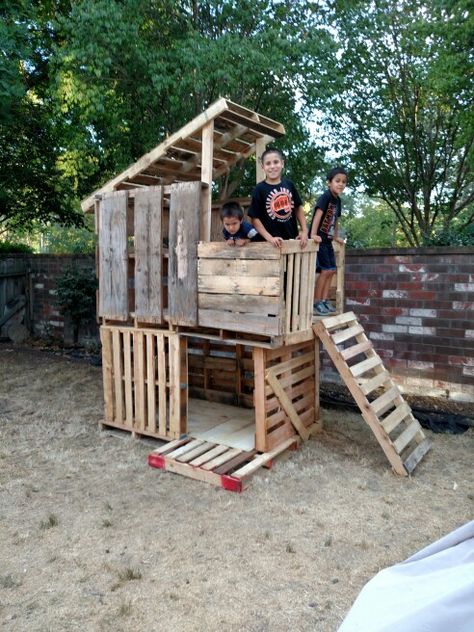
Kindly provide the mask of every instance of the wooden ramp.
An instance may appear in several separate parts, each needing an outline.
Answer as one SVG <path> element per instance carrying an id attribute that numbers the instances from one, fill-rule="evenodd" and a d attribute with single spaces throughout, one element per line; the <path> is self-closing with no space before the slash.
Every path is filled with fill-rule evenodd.
<path id="1" fill-rule="evenodd" d="M 397 474 L 405 476 L 411 473 L 430 447 L 429 441 L 425 436 L 419 423 L 413 416 L 410 408 L 403 398 L 397 386 L 392 380 L 354 313 L 348 312 L 333 317 L 323 318 L 313 326 L 314 333 L 319 337 L 360 409 L 363 417 L 370 427 L 385 453 L 393 469 Z"/>
<path id="2" fill-rule="evenodd" d="M 175 440 L 151 452 L 148 457 L 148 462 L 150 466 L 176 473 L 221 487 L 230 491 L 241 492 L 245 487 L 251 475 L 262 466 L 271 466 L 273 458 L 290 447 L 298 445 L 298 439 L 295 435 L 270 452 L 259 454 L 254 450 L 248 451 L 190 437 Z"/>

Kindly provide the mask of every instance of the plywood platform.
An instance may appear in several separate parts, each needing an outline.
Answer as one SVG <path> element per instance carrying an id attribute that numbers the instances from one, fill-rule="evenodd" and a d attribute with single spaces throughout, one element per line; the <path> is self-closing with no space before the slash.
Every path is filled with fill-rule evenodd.
<path id="1" fill-rule="evenodd" d="M 253 410 L 191 398 L 188 404 L 188 436 L 193 438 L 215 443 L 232 448 L 248 451 L 255 450 L 255 415 Z"/>

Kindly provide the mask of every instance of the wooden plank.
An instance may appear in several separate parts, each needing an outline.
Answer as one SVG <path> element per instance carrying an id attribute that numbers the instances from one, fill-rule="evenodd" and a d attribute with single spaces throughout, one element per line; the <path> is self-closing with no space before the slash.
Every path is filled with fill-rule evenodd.
<path id="1" fill-rule="evenodd" d="M 280 260 L 281 256 L 280 249 L 275 248 L 272 244 L 262 242 L 250 243 L 242 248 L 231 248 L 224 243 L 220 242 L 211 242 L 207 243 L 198 243 L 198 255 L 199 259 L 209 258 L 216 259 L 232 259 L 269 260 L 276 259 Z"/>
<path id="2" fill-rule="evenodd" d="M 207 452 L 215 446 L 215 444 L 206 442 L 180 456 L 176 459 L 182 462 L 189 462 Z"/>
<path id="3" fill-rule="evenodd" d="M 370 340 L 366 340 L 366 341 L 356 344 L 341 351 L 341 357 L 346 361 L 360 354 L 373 349 L 373 346 Z"/>
<path id="4" fill-rule="evenodd" d="M 184 454 L 193 450 L 204 443 L 204 441 L 200 439 L 193 439 L 165 455 L 170 458 L 175 459 Z"/>
<path id="5" fill-rule="evenodd" d="M 408 473 L 410 474 L 423 457 L 428 451 L 431 444 L 429 440 L 425 438 L 404 461 L 404 465 Z"/>
<path id="6" fill-rule="evenodd" d="M 211 120 L 202 127 L 202 142 L 201 165 L 201 181 L 209 186 L 201 189 L 201 207 L 200 230 L 199 235 L 201 241 L 210 241 L 211 229 L 212 184 L 213 176 L 213 144 L 214 120 Z"/>
<path id="7" fill-rule="evenodd" d="M 168 344 L 169 354 L 168 358 L 169 370 L 169 437 L 178 438 L 184 432 L 186 432 L 186 428 L 182 426 L 181 388 L 181 365 L 182 359 L 181 355 L 180 338 L 178 334 L 170 334 L 168 338 Z"/>
<path id="8" fill-rule="evenodd" d="M 351 373 L 355 378 L 378 366 L 383 367 L 382 360 L 378 355 L 375 355 L 353 366 L 349 367 Z"/>
<path id="9" fill-rule="evenodd" d="M 129 427 L 132 428 L 134 423 L 134 408 L 133 403 L 134 395 L 132 368 L 132 347 L 131 343 L 132 337 L 132 330 L 122 330 L 123 342 L 123 360 L 124 380 L 125 402 L 125 418 Z"/>
<path id="10" fill-rule="evenodd" d="M 298 252 L 295 256 L 294 265 L 294 270 L 292 282 L 293 287 L 292 308 L 292 325 L 291 330 L 295 331 L 299 330 L 300 326 L 299 301 L 301 285 L 301 253 Z"/>
<path id="11" fill-rule="evenodd" d="M 226 474 L 240 465 L 247 462 L 255 456 L 256 452 L 254 449 L 250 451 L 244 451 L 240 454 L 218 467 L 213 470 L 216 474 Z"/>
<path id="12" fill-rule="evenodd" d="M 264 260 L 257 262 L 251 259 L 224 259 L 226 260 L 218 259 L 203 258 L 199 260 L 198 271 L 199 277 L 208 275 L 213 276 L 218 275 L 218 276 L 234 278 L 235 277 L 280 277 L 280 263 L 278 259 Z"/>
<path id="13" fill-rule="evenodd" d="M 390 374 L 385 370 L 370 379 L 362 381 L 363 378 L 357 381 L 363 394 L 367 395 L 373 391 L 384 385 L 387 381 L 391 381 Z"/>
<path id="14" fill-rule="evenodd" d="M 280 328 L 281 324 L 279 319 L 270 315 L 263 318 L 257 314 L 250 314 L 236 313 L 225 311 L 210 310 L 198 309 L 199 326 L 204 327 L 210 327 L 224 329 L 231 331 L 242 332 L 250 332 L 263 335 L 276 336 L 280 335 Z"/>
<path id="15" fill-rule="evenodd" d="M 163 248 L 162 217 L 163 187 L 157 186 L 137 191 L 135 195 L 134 220 L 135 283 L 135 318 L 144 322 L 161 323 L 163 319 L 162 290 L 162 252 Z"/>
<path id="16" fill-rule="evenodd" d="M 274 392 L 288 416 L 291 422 L 302 439 L 306 441 L 309 437 L 309 433 L 302 423 L 294 408 L 290 399 L 284 390 L 280 385 L 276 376 L 272 373 L 272 369 L 268 369 L 265 376 L 266 380 L 271 386 Z"/>
<path id="17" fill-rule="evenodd" d="M 225 487 L 222 476 L 202 468 L 196 468 L 186 463 L 182 463 L 166 456 L 149 454 L 148 463 L 153 467 L 159 467 L 167 471 L 179 474 L 195 480 L 206 482 L 213 485 Z M 236 489 L 233 491 L 240 491 L 240 489 Z"/>
<path id="18" fill-rule="evenodd" d="M 408 426 L 393 443 L 394 443 L 394 447 L 398 454 L 402 452 L 415 437 L 419 433 L 421 433 L 421 436 L 424 436 L 421 430 L 420 424 L 413 418 L 412 422 Z"/>
<path id="19" fill-rule="evenodd" d="M 364 331 L 362 326 L 358 323 L 354 325 L 345 329 L 339 331 L 335 333 L 331 336 L 334 343 L 336 345 L 346 341 L 360 334 Z"/>
<path id="20" fill-rule="evenodd" d="M 202 466 L 206 462 L 211 460 L 227 451 L 228 447 L 224 445 L 217 445 L 213 448 L 208 450 L 201 455 L 191 461 L 190 465 L 194 467 Z"/>
<path id="21" fill-rule="evenodd" d="M 411 410 L 407 403 L 405 401 L 400 405 L 385 418 L 381 422 L 383 428 L 388 434 L 395 428 L 409 415 L 411 415 Z"/>
<path id="22" fill-rule="evenodd" d="M 208 470 L 212 470 L 217 467 L 232 459 L 241 453 L 241 449 L 234 449 L 230 448 L 224 453 L 205 463 L 201 467 L 201 469 Z"/>
<path id="23" fill-rule="evenodd" d="M 101 220 L 101 230 L 99 236 L 99 284 L 100 290 L 98 316 L 112 320 L 128 320 L 128 292 L 127 273 L 128 267 L 127 244 L 127 229 L 126 222 L 128 199 L 127 192 L 114 192 L 106 195 L 102 201 L 100 210 Z"/>
<path id="24" fill-rule="evenodd" d="M 152 451 L 152 453 L 157 455 L 164 454 L 171 452 L 189 442 L 189 438 L 183 438 L 171 441 L 163 446 Z"/>
<path id="25" fill-rule="evenodd" d="M 200 293 L 221 293 L 229 296 L 229 300 L 238 300 L 238 295 L 275 296 L 279 296 L 281 292 L 281 282 L 279 277 L 268 277 L 264 276 L 258 277 L 222 276 L 203 276 L 199 275 L 198 280 L 198 288 Z"/>
<path id="26" fill-rule="evenodd" d="M 156 337 L 150 333 L 145 333 L 146 363 L 146 380 L 147 402 L 147 428 L 155 433 L 157 431 L 156 414 L 156 358 L 155 345 Z"/>
<path id="27" fill-rule="evenodd" d="M 101 326 L 100 331 L 102 350 L 102 367 L 103 381 L 104 403 L 104 412 L 106 421 L 113 421 L 114 417 L 113 390 L 113 376 L 112 353 L 112 335 L 111 330 Z"/>
<path id="28" fill-rule="evenodd" d="M 286 280 L 285 303 L 285 327 L 284 332 L 287 333 L 291 332 L 292 326 L 293 288 L 294 262 L 294 255 L 289 255 L 286 259 Z"/>
<path id="29" fill-rule="evenodd" d="M 115 406 L 115 421 L 123 423 L 123 389 L 122 366 L 122 353 L 121 336 L 119 330 L 115 329 L 112 332 L 113 364 L 114 384 Z"/>
<path id="30" fill-rule="evenodd" d="M 158 415 L 159 433 L 166 436 L 167 432 L 167 391 L 166 387 L 167 383 L 165 344 L 166 339 L 164 334 L 159 333 L 156 335 L 157 345 L 157 357 L 158 379 Z"/>
<path id="31" fill-rule="evenodd" d="M 240 295 L 237 300 L 234 295 L 222 294 L 211 294 L 198 292 L 198 307 L 201 309 L 208 309 L 220 311 L 231 311 L 237 313 L 258 313 L 263 317 L 267 315 L 278 316 L 280 312 L 280 296 L 274 296 L 246 295 Z"/>
<path id="32" fill-rule="evenodd" d="M 370 405 L 375 414 L 379 414 L 381 410 L 400 396 L 400 392 L 397 386 L 393 385 L 391 388 L 381 395 L 376 399 L 370 403 Z"/>
<path id="33" fill-rule="evenodd" d="M 325 317 L 324 321 L 324 325 L 327 330 L 333 329 L 341 325 L 353 322 L 358 320 L 356 316 L 353 312 L 347 312 L 345 313 L 334 316 L 329 317 Z"/>
<path id="34" fill-rule="evenodd" d="M 297 356 L 285 362 L 280 363 L 273 366 L 271 368 L 272 373 L 276 376 L 278 376 L 284 372 L 290 371 L 303 365 L 309 363 L 313 363 L 314 358 L 312 350 L 302 355 Z"/>
<path id="35" fill-rule="evenodd" d="M 255 417 L 255 446 L 258 451 L 266 451 L 267 434 L 266 425 L 265 398 L 264 394 L 265 386 L 265 351 L 260 348 L 254 348 L 253 352 L 254 370 L 254 395 Z"/>
<path id="36" fill-rule="evenodd" d="M 135 405 L 135 414 L 134 427 L 140 431 L 145 429 L 146 422 L 145 411 L 145 368 L 144 363 L 145 359 L 144 352 L 144 335 L 140 330 L 134 330 L 133 341 L 134 383 Z"/>
<path id="37" fill-rule="evenodd" d="M 170 199 L 169 253 L 168 272 L 168 318 L 170 323 L 177 325 L 197 325 L 197 246 L 199 235 L 201 183 L 192 182 L 173 184 Z"/>
<path id="38" fill-rule="evenodd" d="M 291 437 L 272 450 L 272 451 L 261 454 L 253 459 L 252 461 L 241 468 L 233 472 L 233 476 L 237 478 L 243 479 L 249 476 L 259 468 L 296 443 L 297 439 L 295 437 Z"/>

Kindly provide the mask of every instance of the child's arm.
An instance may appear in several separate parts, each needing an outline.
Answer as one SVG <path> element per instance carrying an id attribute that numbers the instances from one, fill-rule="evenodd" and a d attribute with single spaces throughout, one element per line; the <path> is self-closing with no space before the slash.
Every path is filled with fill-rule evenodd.
<path id="1" fill-rule="evenodd" d="M 271 243 L 276 247 L 280 247 L 283 240 L 281 237 L 275 237 L 270 234 L 264 227 L 262 222 L 257 217 L 252 217 L 253 225 L 261 236 L 267 241 Z"/>
<path id="2" fill-rule="evenodd" d="M 319 243 L 322 241 L 320 236 L 317 233 L 321 220 L 323 213 L 322 209 L 318 208 L 317 207 L 314 217 L 311 230 L 311 234 L 310 238 L 317 243 Z"/>
<path id="3" fill-rule="evenodd" d="M 301 248 L 305 248 L 307 244 L 308 240 L 308 232 L 306 220 L 304 212 L 304 208 L 301 204 L 296 211 L 296 216 L 300 226 L 301 230 L 297 238 L 297 239 L 301 241 Z"/>

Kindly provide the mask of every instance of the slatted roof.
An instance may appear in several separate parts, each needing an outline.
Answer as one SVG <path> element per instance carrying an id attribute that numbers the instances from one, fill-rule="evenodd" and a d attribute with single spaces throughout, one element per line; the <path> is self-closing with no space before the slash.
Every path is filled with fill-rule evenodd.
<path id="1" fill-rule="evenodd" d="M 95 191 L 80 203 L 84 212 L 92 212 L 96 196 L 109 191 L 155 185 L 166 185 L 174 182 L 196 180 L 209 181 L 205 174 L 210 168 L 212 151 L 212 180 L 224 174 L 241 159 L 245 159 L 263 149 L 264 145 L 284 135 L 285 131 L 282 124 L 221 97 L 205 111 L 169 137 L 122 172 Z M 204 135 L 204 128 L 213 132 Z"/>

